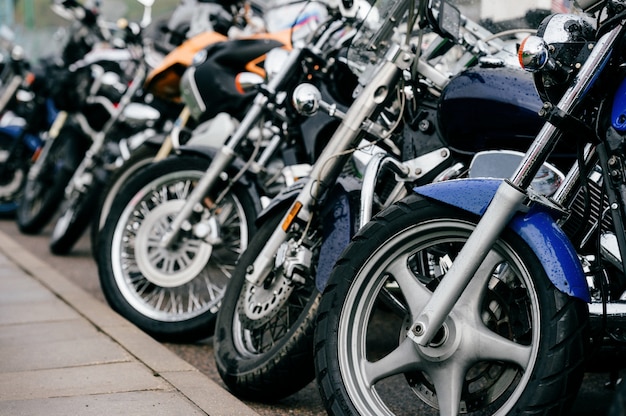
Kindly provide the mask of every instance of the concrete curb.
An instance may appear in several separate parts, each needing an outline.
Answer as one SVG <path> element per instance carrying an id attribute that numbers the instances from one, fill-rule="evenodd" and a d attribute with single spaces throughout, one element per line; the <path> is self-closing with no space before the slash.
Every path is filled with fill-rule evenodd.
<path id="1" fill-rule="evenodd" d="M 129 322 L 86 292 L 35 256 L 0 230 L 0 250 L 16 265 L 38 281 L 57 297 L 140 362 L 152 371 L 154 375 L 160 377 L 182 395 L 208 415 L 248 415 L 253 416 L 258 414 L 205 375 Z"/>

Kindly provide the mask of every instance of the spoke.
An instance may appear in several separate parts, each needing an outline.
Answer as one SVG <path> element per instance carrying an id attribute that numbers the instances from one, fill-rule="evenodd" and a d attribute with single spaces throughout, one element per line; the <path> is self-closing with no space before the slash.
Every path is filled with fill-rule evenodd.
<path id="1" fill-rule="evenodd" d="M 483 326 L 479 326 L 473 334 L 476 340 L 476 347 L 480 358 L 486 360 L 497 360 L 507 362 L 512 362 L 518 365 L 522 368 L 527 368 L 532 352 L 531 346 L 522 345 L 514 342 L 495 333 Z"/>
<path id="2" fill-rule="evenodd" d="M 460 302 L 471 306 L 473 310 L 479 310 L 480 301 L 481 302 L 489 280 L 493 277 L 493 273 L 496 267 L 503 262 L 503 258 L 493 250 L 491 250 L 470 281 L 467 287 L 464 291 L 461 297 Z"/>
<path id="3" fill-rule="evenodd" d="M 423 306 L 431 296 L 433 294 L 423 286 L 417 279 L 408 267 L 408 254 L 403 254 L 395 259 L 386 269 L 385 271 L 395 278 L 408 304 L 412 316 L 418 316 Z"/>
<path id="4" fill-rule="evenodd" d="M 463 294 L 456 308 L 459 313 L 465 317 L 466 324 L 472 327 L 471 337 L 466 338 L 471 340 L 472 348 L 479 360 L 512 362 L 523 368 L 527 367 L 531 354 L 531 347 L 519 344 L 492 331 L 484 324 L 480 316 L 481 306 L 490 281 L 494 276 L 495 269 L 504 262 L 502 256 L 492 250 L 484 260 Z"/>
<path id="5" fill-rule="evenodd" d="M 410 339 L 406 338 L 397 348 L 381 359 L 375 362 L 364 361 L 363 366 L 365 377 L 371 387 L 380 380 L 393 375 L 419 369 L 421 358 L 416 349 L 415 344 Z"/>
<path id="6" fill-rule="evenodd" d="M 188 292 L 187 291 L 188 301 L 188 310 L 200 309 L 202 307 L 202 303 L 199 297 L 196 295 L 195 290 L 192 285 L 189 285 Z"/>
<path id="7" fill-rule="evenodd" d="M 461 365 L 456 364 L 452 361 L 451 365 L 446 365 L 439 367 L 433 366 L 431 371 L 427 372 L 434 384 L 441 416 L 455 416 L 459 414 L 461 397 L 465 380 L 466 369 Z"/>

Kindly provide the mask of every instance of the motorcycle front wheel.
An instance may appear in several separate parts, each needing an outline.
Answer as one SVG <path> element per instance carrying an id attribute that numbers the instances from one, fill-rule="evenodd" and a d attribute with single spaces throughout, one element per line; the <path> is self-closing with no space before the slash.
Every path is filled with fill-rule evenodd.
<path id="1" fill-rule="evenodd" d="M 92 215 L 97 203 L 102 186 L 98 181 L 87 186 L 81 191 L 74 189 L 70 197 L 62 202 L 60 209 L 61 213 L 53 229 L 49 246 L 52 253 L 58 255 L 63 255 L 69 253 L 72 248 L 82 235 L 89 225 Z"/>
<path id="2" fill-rule="evenodd" d="M 281 267 L 275 266 L 262 287 L 255 287 L 246 281 L 246 269 L 252 264 L 283 217 L 284 211 L 278 210 L 262 224 L 239 261 L 228 286 L 217 318 L 214 339 L 214 352 L 218 370 L 223 381 L 234 394 L 241 398 L 257 401 L 270 402 L 286 397 L 298 391 L 314 380 L 314 370 L 312 361 L 314 321 L 321 294 L 316 289 L 314 280 L 311 275 L 302 282 L 294 282 L 283 275 Z"/>
<path id="3" fill-rule="evenodd" d="M 554 288 L 534 253 L 518 235 L 508 231 L 499 238 L 434 338 L 428 346 L 420 346 L 407 337 L 414 319 L 426 303 L 476 225 L 477 218 L 448 206 L 411 196 L 385 211 L 360 231 L 336 264 L 320 304 L 315 336 L 316 353 L 315 362 L 318 385 L 327 411 L 333 415 L 453 415 L 462 414 L 499 415 L 537 413 L 555 415 L 566 414 L 582 381 L 587 322 L 586 306 L 583 301 L 569 297 Z"/>
<path id="4" fill-rule="evenodd" d="M 39 171 L 36 175 L 29 174 L 17 208 L 17 224 L 21 232 L 28 234 L 34 234 L 40 232 L 48 223 L 56 212 L 64 196 L 64 191 L 77 165 L 76 158 L 81 156 L 75 154 L 76 150 L 72 144 L 77 138 L 64 130 L 52 143 L 46 158 L 42 161 Z"/>
<path id="5" fill-rule="evenodd" d="M 100 283 L 104 294 L 111 307 L 144 331 L 160 341 L 192 342 L 212 335 L 216 315 L 236 261 L 254 231 L 254 222 L 259 204 L 250 190 L 237 183 L 216 206 L 213 194 L 207 196 L 201 204 L 203 209 L 194 211 L 196 227 L 182 231 L 171 247 L 160 246 L 161 237 L 211 162 L 209 158 L 184 156 L 167 159 L 144 168 L 121 188 L 113 203 L 107 220 L 99 236 L 97 260 Z M 214 190 L 217 196 L 227 184 L 220 180 Z"/>

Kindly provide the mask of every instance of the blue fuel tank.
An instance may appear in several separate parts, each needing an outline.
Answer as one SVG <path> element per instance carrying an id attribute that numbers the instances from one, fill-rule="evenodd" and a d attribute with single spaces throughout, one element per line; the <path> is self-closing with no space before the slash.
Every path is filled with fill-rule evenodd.
<path id="1" fill-rule="evenodd" d="M 505 149 L 526 152 L 530 144 L 545 122 L 537 113 L 543 104 L 536 90 L 531 74 L 521 69 L 511 68 L 477 68 L 469 69 L 453 78 L 445 88 L 440 99 L 437 115 L 440 134 L 449 147 L 462 152 L 473 153 L 483 150 Z M 557 165 L 568 166 L 574 158 L 575 150 L 570 143 L 560 143 L 550 160 Z"/>

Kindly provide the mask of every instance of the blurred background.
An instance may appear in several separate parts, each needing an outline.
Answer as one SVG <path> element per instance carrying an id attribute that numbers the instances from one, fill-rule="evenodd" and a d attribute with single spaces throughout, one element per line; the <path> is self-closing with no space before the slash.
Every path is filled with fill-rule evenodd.
<path id="1" fill-rule="evenodd" d="M 0 30 L 3 35 L 13 36 L 14 41 L 24 47 L 29 58 L 34 59 L 43 55 L 48 55 L 56 52 L 56 45 L 60 43 L 65 35 L 65 27 L 69 23 L 54 13 L 51 8 L 52 0 L 0 0 Z M 114 22 L 119 18 L 124 17 L 130 20 L 139 21 L 143 13 L 144 7 L 136 0 L 78 0 L 87 7 L 99 7 L 105 17 L 110 21 Z M 153 21 L 165 16 L 172 12 L 180 0 L 155 0 L 152 13 Z"/>
<path id="2" fill-rule="evenodd" d="M 0 30 L 12 32 L 13 40 L 24 47 L 30 59 L 54 53 L 56 46 L 64 36 L 64 28 L 68 23 L 54 13 L 50 6 L 53 0 L 0 0 Z M 455 2 L 463 12 L 472 18 L 499 20 L 505 20 L 523 15 L 524 11 L 533 8 L 562 11 L 568 8 L 572 0 L 458 0 Z M 122 17 L 139 22 L 144 8 L 137 0 L 85 0 L 80 2 L 89 7 L 99 7 L 106 18 L 113 22 Z M 172 12 L 180 0 L 155 0 L 152 13 L 153 21 L 157 21 Z"/>

